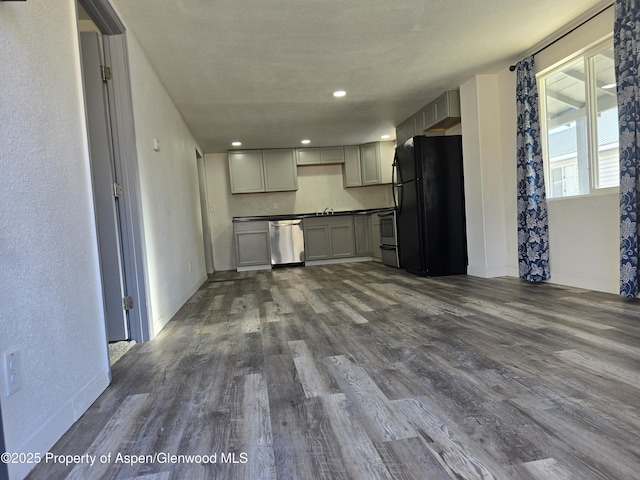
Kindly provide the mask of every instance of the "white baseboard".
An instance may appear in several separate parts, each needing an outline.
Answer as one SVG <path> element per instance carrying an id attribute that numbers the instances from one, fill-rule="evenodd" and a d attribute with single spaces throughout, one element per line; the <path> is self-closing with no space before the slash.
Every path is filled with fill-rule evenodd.
<path id="1" fill-rule="evenodd" d="M 183 294 L 173 306 L 173 308 L 164 314 L 153 320 L 153 330 L 150 334 L 150 339 L 155 338 L 158 334 L 171 319 L 198 290 L 208 279 L 208 276 L 205 274 L 190 288 Z"/>
<path id="2" fill-rule="evenodd" d="M 88 409 L 109 385 L 109 371 L 101 370 L 77 393 L 69 400 L 20 446 L 12 451 L 23 452 L 40 453 L 42 458 L 51 448 Z M 10 480 L 22 480 L 34 468 L 36 464 L 16 464 L 8 464 L 9 476 Z"/>

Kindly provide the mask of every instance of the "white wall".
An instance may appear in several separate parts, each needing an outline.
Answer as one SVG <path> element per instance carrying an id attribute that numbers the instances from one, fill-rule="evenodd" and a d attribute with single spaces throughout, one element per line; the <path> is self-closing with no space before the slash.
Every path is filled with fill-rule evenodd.
<path id="1" fill-rule="evenodd" d="M 390 185 L 343 188 L 342 165 L 332 165 L 302 166 L 298 167 L 298 190 L 294 192 L 285 192 L 238 194 L 232 195 L 230 191 L 229 172 L 227 154 L 205 154 L 205 161 L 209 210 L 214 252 L 214 263 L 216 270 L 235 270 L 235 251 L 233 241 L 233 232 L 232 217 L 243 216 L 322 212 L 326 206 L 336 211 L 369 208 L 387 207 L 393 204 Z M 277 209 L 272 208 L 273 203 L 277 203 Z"/>
<path id="2" fill-rule="evenodd" d="M 22 388 L 11 396 L 1 400 L 7 450 L 15 452 L 46 452 L 108 385 L 108 363 L 95 224 L 92 197 L 74 0 L 31 0 L 27 2 L 0 2 L 0 75 L 2 82 L 0 109 L 0 163 L 3 182 L 0 194 L 0 353 L 19 349 L 22 365 Z M 32 466 L 13 464 L 9 466 L 11 479 L 22 478 Z"/>
<path id="3" fill-rule="evenodd" d="M 469 273 L 490 277 L 504 269 L 508 275 L 517 276 L 516 169 L 516 132 L 515 73 L 506 69 L 495 75 L 478 75 L 461 86 L 462 125 L 465 161 L 465 181 L 470 262 Z M 566 285 L 614 293 L 618 292 L 619 270 L 619 216 L 618 193 L 601 194 L 548 200 L 549 219 L 551 283 Z M 613 9 L 609 9 L 535 57 L 538 73 L 557 64 L 568 56 L 587 48 L 611 33 L 613 28 Z M 495 233 L 503 229 L 505 233 L 502 241 Z"/>
<path id="4" fill-rule="evenodd" d="M 196 154 L 197 143 L 154 71 L 135 37 L 128 31 L 127 36 L 131 74 L 133 103 L 140 181 L 148 306 L 151 326 L 150 338 L 154 337 L 207 278 L 205 261 Z M 153 138 L 158 138 L 160 143 L 159 152 L 153 149 Z"/>
<path id="5" fill-rule="evenodd" d="M 511 170 L 515 170 L 515 164 L 507 161 L 508 156 L 503 153 L 503 123 L 505 118 L 510 118 L 510 112 L 503 111 L 504 106 L 500 101 L 500 90 L 502 78 L 497 75 L 479 75 L 460 86 L 463 148 L 468 254 L 469 261 L 468 273 L 475 276 L 486 277 L 504 276 L 510 273 L 510 265 L 513 261 L 509 254 L 513 247 L 508 245 L 513 239 L 507 232 L 507 205 L 509 201 L 505 194 L 510 190 L 507 181 L 512 177 Z"/>

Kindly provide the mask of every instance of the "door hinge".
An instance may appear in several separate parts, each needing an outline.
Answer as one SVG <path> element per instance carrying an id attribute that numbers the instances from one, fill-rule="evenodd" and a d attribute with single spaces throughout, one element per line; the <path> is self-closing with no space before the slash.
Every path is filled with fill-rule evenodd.
<path id="1" fill-rule="evenodd" d="M 107 81 L 112 79 L 112 77 L 111 68 L 108 66 L 104 66 L 104 64 L 101 68 L 102 77 L 103 81 Z"/>
<path id="2" fill-rule="evenodd" d="M 124 192 L 123 185 L 119 183 L 115 182 L 117 183 L 113 183 L 113 193 L 114 197 L 118 198 L 123 196 Z"/>
<path id="3" fill-rule="evenodd" d="M 126 297 L 123 297 L 123 307 L 125 311 L 128 311 L 133 309 L 134 307 L 133 297 L 128 296 L 124 296 Z"/>

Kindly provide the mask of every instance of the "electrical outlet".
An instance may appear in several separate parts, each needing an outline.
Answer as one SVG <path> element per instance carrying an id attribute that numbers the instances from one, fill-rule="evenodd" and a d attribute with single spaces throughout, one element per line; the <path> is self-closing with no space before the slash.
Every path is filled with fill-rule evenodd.
<path id="1" fill-rule="evenodd" d="M 10 396 L 21 388 L 21 381 L 20 360 L 19 351 L 15 349 L 15 351 L 3 354 L 3 365 L 4 387 L 4 393 L 6 397 Z"/>
<path id="2" fill-rule="evenodd" d="M 341 200 L 337 199 L 339 200 L 336 200 L 336 205 L 339 206 L 341 205 Z"/>
<path id="3" fill-rule="evenodd" d="M 274 202 L 274 203 L 271 204 L 271 208 L 274 210 L 276 210 L 278 206 L 278 204 Z"/>

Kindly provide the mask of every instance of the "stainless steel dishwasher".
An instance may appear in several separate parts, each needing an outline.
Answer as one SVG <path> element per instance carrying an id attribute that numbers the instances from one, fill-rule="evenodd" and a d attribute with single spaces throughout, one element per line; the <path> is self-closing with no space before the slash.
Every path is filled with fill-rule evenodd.
<path id="1" fill-rule="evenodd" d="M 304 237 L 301 218 L 293 220 L 287 220 L 269 221 L 269 227 L 270 239 L 271 261 L 272 266 L 287 265 L 304 265 Z"/>

